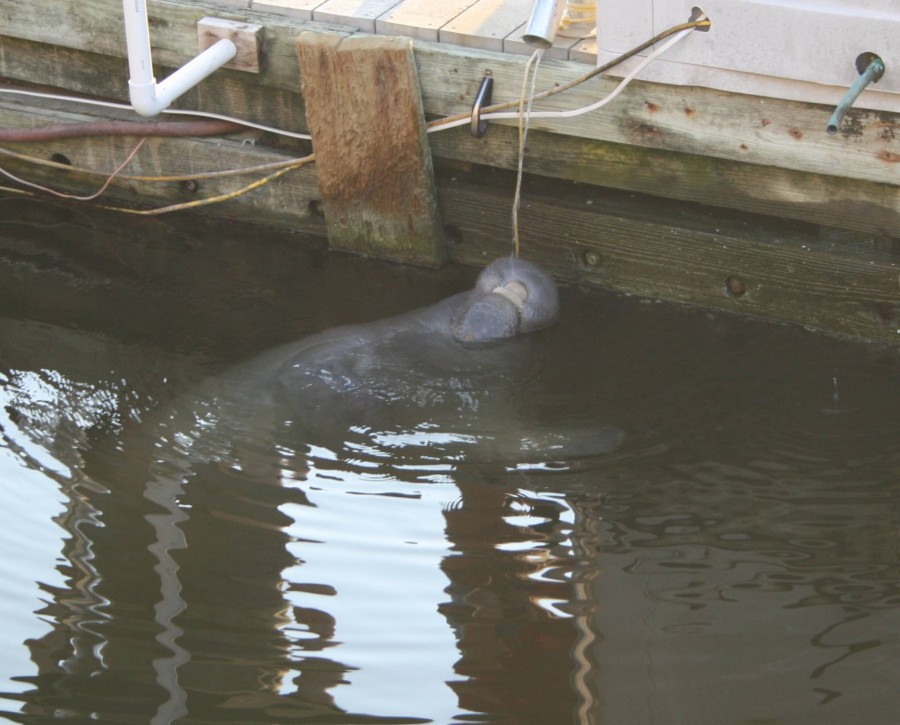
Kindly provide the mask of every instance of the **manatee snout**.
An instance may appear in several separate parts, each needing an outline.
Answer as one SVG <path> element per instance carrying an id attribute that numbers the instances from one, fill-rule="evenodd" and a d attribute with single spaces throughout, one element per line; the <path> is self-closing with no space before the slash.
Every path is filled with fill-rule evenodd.
<path id="1" fill-rule="evenodd" d="M 520 259 L 510 257 L 497 260 L 483 270 L 461 311 L 452 322 L 453 337 L 461 342 L 485 342 L 507 338 L 539 329 L 555 322 L 558 314 L 558 295 L 555 284 L 548 274 L 535 265 Z"/>

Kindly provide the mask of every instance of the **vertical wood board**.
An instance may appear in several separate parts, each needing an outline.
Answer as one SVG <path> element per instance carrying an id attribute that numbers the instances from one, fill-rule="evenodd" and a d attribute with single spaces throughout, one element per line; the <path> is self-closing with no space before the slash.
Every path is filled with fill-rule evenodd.
<path id="1" fill-rule="evenodd" d="M 303 32 L 297 43 L 309 127 L 312 136 L 330 243 L 336 248 L 412 263 L 439 265 L 444 259 L 442 228 L 439 220 L 431 157 L 426 137 L 421 98 L 409 39 Z"/>

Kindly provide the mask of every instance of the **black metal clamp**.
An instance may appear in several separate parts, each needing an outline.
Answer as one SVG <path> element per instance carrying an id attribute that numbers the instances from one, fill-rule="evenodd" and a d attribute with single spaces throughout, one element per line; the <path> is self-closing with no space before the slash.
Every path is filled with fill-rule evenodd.
<path id="1" fill-rule="evenodd" d="M 492 74 L 490 70 L 486 70 L 475 99 L 472 109 L 470 130 L 471 134 L 477 138 L 484 137 L 489 123 L 481 118 L 481 114 L 483 109 L 491 104 L 492 95 L 493 79 Z"/>

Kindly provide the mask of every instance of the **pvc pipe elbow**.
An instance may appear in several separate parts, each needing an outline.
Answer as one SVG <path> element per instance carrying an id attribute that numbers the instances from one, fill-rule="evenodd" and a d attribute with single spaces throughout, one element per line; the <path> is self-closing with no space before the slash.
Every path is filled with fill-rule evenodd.
<path id="1" fill-rule="evenodd" d="M 156 84 L 154 77 L 147 81 L 139 81 L 129 80 L 129 92 L 131 104 L 137 114 L 147 117 L 156 116 L 167 108 L 177 98 L 233 58 L 237 51 L 235 44 L 229 39 L 221 39 L 161 82 Z"/>
<path id="2" fill-rule="evenodd" d="M 154 78 L 149 82 L 136 82 L 133 80 L 128 80 L 130 102 L 135 112 L 144 117 L 151 117 L 156 115 L 162 111 L 157 100 L 156 93 L 157 85 Z"/>

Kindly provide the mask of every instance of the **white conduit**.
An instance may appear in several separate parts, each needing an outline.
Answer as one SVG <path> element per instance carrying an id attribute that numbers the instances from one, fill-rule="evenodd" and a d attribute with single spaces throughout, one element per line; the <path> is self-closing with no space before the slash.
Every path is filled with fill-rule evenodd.
<path id="1" fill-rule="evenodd" d="M 131 105 L 138 114 L 147 117 L 155 116 L 163 111 L 177 98 L 233 58 L 236 54 L 236 46 L 231 40 L 221 39 L 158 84 L 153 74 L 146 0 L 123 0 L 124 19 L 130 77 L 129 86 Z"/>

